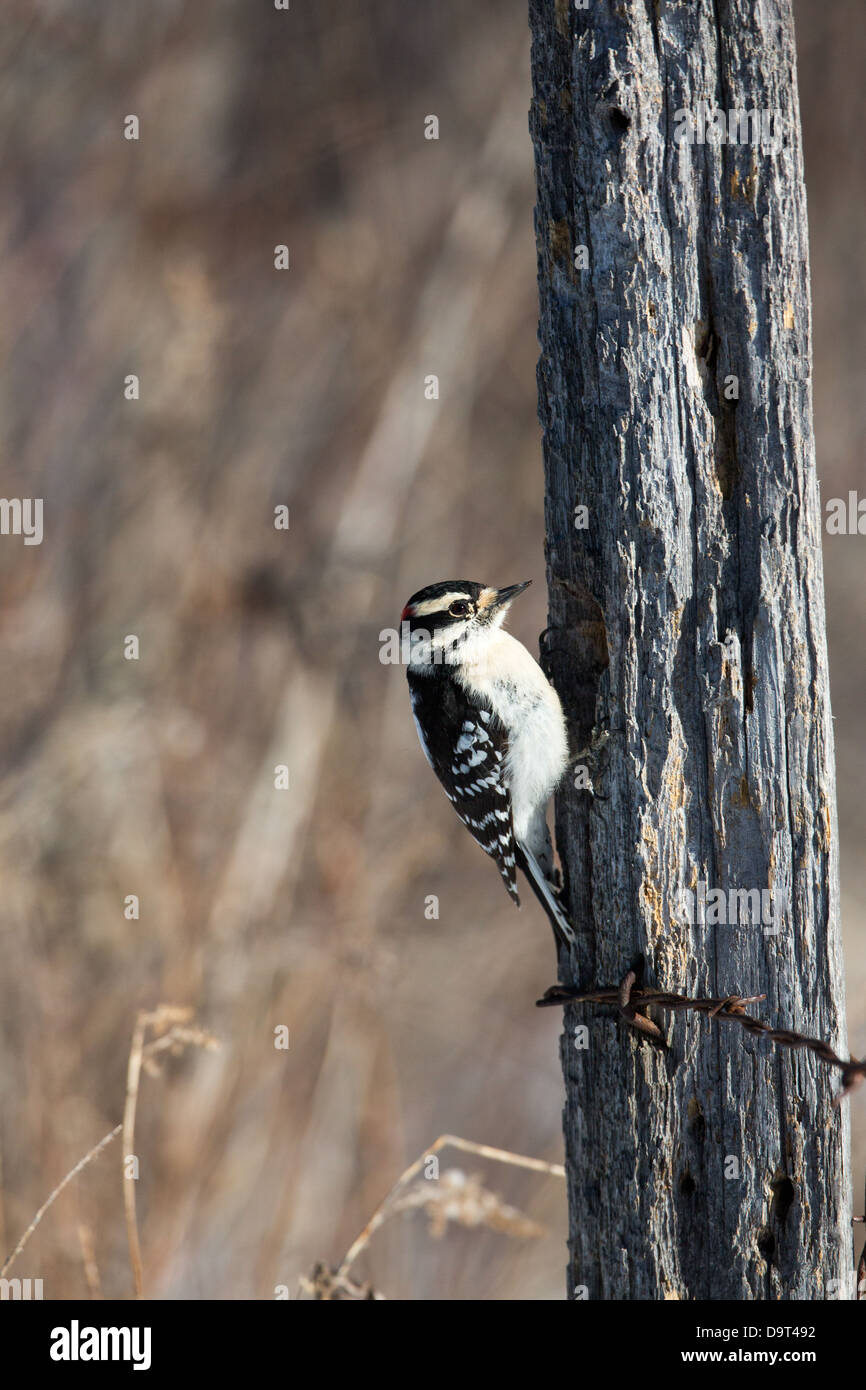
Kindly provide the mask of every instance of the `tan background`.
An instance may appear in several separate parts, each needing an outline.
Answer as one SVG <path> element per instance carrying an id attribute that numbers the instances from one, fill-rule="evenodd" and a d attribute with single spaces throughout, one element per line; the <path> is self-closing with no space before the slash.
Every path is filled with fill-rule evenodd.
<path id="1" fill-rule="evenodd" d="M 0 416 L 5 496 L 44 496 L 46 535 L 41 548 L 2 539 L 0 867 L 0 1250 L 8 1250 L 53 1185 L 122 1115 L 128 1045 L 137 1010 L 164 1000 L 192 1004 L 223 1050 L 189 1053 L 142 1083 L 136 1151 L 146 1293 L 171 1299 L 269 1297 L 320 1259 L 335 1263 L 404 1165 L 444 1130 L 556 1160 L 561 1156 L 558 1016 L 532 1007 L 554 973 L 548 927 L 531 901 L 519 915 L 448 807 L 417 747 L 401 671 L 378 662 L 379 638 L 415 587 L 442 577 L 537 584 L 513 615 L 513 630 L 533 646 L 545 620 L 540 443 L 535 411 L 536 303 L 527 26 L 522 4 L 296 1 L 288 15 L 233 0 L 153 0 L 106 7 L 89 0 L 6 0 L 0 90 L 6 194 L 0 205 Z M 797 4 L 813 263 L 817 446 L 824 499 L 863 487 L 866 201 L 860 103 L 866 54 L 859 2 Z M 357 1271 L 399 1299 L 563 1297 L 562 1183 L 453 1156 L 550 1230 L 540 1241 L 459 1228 L 433 1241 L 420 1214 L 394 1219 Z M 866 1052 L 864 646 L 864 538 L 825 538 L 853 1051 Z M 43 1279 L 46 1298 L 85 1296 L 97 1277 L 107 1297 L 129 1295 L 118 1140 L 54 1205 L 14 1272 Z M 866 1100 L 854 1097 L 858 1209 L 866 1160 Z M 273 245 L 291 246 L 291 272 L 273 271 Z M 273 506 L 291 505 L 291 532 L 274 532 Z M 140 374 L 141 401 L 123 401 L 123 376 Z M 142 120 L 138 144 L 120 138 L 127 112 Z M 291 767 L 291 791 L 273 791 L 274 764 Z M 440 375 L 441 401 L 423 400 L 423 376 Z M 140 636 L 141 661 L 123 660 L 123 638 Z M 423 117 L 440 117 L 440 142 L 423 140 Z M 140 921 L 123 918 L 128 893 L 141 895 Z M 272 1047 L 277 1024 L 291 1029 L 289 1052 Z M 424 920 L 426 895 L 440 896 L 439 921 Z"/>

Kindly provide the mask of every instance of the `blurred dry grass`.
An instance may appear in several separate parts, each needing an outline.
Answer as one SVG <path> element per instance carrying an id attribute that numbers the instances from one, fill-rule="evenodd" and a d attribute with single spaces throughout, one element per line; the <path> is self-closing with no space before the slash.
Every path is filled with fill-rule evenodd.
<path id="1" fill-rule="evenodd" d="M 136 1013 L 166 999 L 191 1006 L 223 1048 L 169 1060 L 163 1082 L 143 1078 L 137 1119 L 138 1202 L 147 1295 L 179 1299 L 268 1297 L 322 1260 L 337 1262 L 407 1162 L 443 1130 L 554 1161 L 561 1157 L 558 1019 L 532 1002 L 553 977 L 549 929 L 531 904 L 517 915 L 429 777 L 410 722 L 402 672 L 378 662 L 379 637 L 415 587 L 451 573 L 502 583 L 537 578 L 513 627 L 530 644 L 544 625 L 542 479 L 534 387 L 536 297 L 526 18 L 521 6 L 321 1 L 283 14 L 229 0 L 161 0 L 110 7 L 81 0 L 13 0 L 0 39 L 0 118 L 8 192 L 0 208 L 0 419 L 6 496 L 44 496 L 46 536 L 41 548 L 2 541 L 0 838 L 0 1250 L 10 1249 L 53 1185 L 122 1115 L 127 1051 Z M 857 5 L 841 0 L 834 7 L 798 6 L 815 296 L 816 403 L 823 496 L 864 486 L 864 181 L 856 100 L 864 63 Z M 524 1243 L 489 1230 L 454 1230 L 434 1244 L 419 1213 L 391 1220 L 372 1242 L 359 1274 L 398 1299 L 562 1297 L 564 1194 L 558 1179 L 501 1168 L 491 1185 L 550 1235 Z M 866 1052 L 861 863 L 866 755 L 862 724 L 864 590 L 860 541 L 825 543 L 854 1051 Z M 43 1278 L 47 1298 L 130 1294 L 118 1148 L 112 1147 L 68 1188 L 39 1228 L 15 1273 Z M 273 245 L 291 246 L 292 271 L 273 271 Z M 141 141 L 120 138 L 126 113 L 141 116 Z M 291 792 L 273 791 L 274 764 L 290 766 Z M 141 401 L 123 401 L 123 377 L 141 375 Z M 273 506 L 291 505 L 291 531 L 273 530 Z M 441 401 L 423 400 L 423 377 L 440 375 Z M 141 661 L 123 660 L 125 634 L 141 637 Z M 439 143 L 422 139 L 427 112 L 441 120 Z M 123 899 L 140 894 L 141 920 L 124 920 Z M 424 919 L 426 895 L 440 896 L 439 921 Z M 859 1117 L 858 1174 L 866 1164 L 866 1127 Z M 290 1028 L 290 1050 L 274 1050 L 276 1026 Z"/>

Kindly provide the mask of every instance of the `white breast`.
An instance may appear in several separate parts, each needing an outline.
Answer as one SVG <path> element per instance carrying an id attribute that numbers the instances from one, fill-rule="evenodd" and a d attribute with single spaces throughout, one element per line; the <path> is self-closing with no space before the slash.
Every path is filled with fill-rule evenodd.
<path id="1" fill-rule="evenodd" d="M 486 699 L 509 733 L 509 753 L 506 766 L 506 779 L 511 795 L 515 832 L 519 840 L 530 841 L 530 825 L 545 808 L 568 763 L 568 748 L 565 721 L 557 694 L 525 647 L 508 633 L 500 630 L 460 668 L 460 678 L 470 697 Z"/>

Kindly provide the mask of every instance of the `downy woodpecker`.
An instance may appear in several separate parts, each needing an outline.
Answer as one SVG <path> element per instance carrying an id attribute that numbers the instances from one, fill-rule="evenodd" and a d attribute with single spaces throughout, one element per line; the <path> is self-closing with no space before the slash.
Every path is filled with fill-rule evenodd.
<path id="1" fill-rule="evenodd" d="M 496 590 L 467 580 L 436 582 L 414 594 L 403 610 L 400 623 L 409 625 L 408 681 L 414 717 L 422 749 L 464 824 L 485 852 L 495 859 L 509 894 L 519 907 L 515 868 L 520 867 L 550 919 L 558 942 L 574 943 L 574 933 L 560 903 L 553 880 L 553 855 L 545 814 L 548 801 L 569 763 L 566 725 L 558 696 L 527 649 L 501 627 L 511 602 L 531 581 Z"/>

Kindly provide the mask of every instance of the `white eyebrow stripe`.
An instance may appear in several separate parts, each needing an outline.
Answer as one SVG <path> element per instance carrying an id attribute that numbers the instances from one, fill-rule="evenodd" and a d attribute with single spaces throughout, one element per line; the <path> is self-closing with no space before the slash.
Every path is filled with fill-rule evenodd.
<path id="1" fill-rule="evenodd" d="M 456 591 L 435 598 L 424 601 L 414 606 L 412 616 L 417 617 L 422 617 L 447 610 L 454 601 L 467 599 L 467 595 Z"/>

